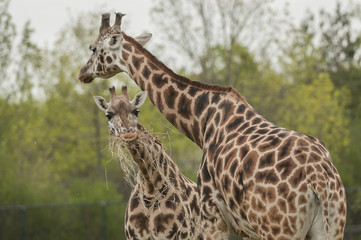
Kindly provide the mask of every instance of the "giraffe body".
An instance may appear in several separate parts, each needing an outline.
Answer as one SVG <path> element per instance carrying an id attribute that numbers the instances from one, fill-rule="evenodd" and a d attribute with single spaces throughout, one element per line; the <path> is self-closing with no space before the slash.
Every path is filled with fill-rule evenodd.
<path id="1" fill-rule="evenodd" d="M 117 39 L 116 50 L 107 47 L 104 43 L 115 36 L 110 29 L 107 34 L 100 33 L 98 40 L 92 44 L 98 48 L 80 72 L 79 78 L 83 82 L 90 82 L 96 77 L 106 78 L 119 72 L 127 72 L 140 88 L 148 91 L 149 98 L 165 117 L 178 129 L 202 148 L 204 153 L 198 173 L 197 183 L 200 195 L 201 217 L 206 239 L 226 239 L 230 230 L 249 239 L 343 239 L 346 216 L 346 200 L 344 188 L 339 175 L 325 146 L 315 138 L 279 127 L 269 122 L 256 112 L 238 92 L 231 87 L 226 88 L 195 82 L 174 73 L 141 46 L 147 42 L 146 34 L 134 39 L 123 33 L 116 34 Z M 113 58 L 102 64 L 100 56 Z"/>
<path id="2" fill-rule="evenodd" d="M 132 191 L 126 211 L 125 222 L 125 233 L 127 239 L 202 239 L 201 235 L 200 212 L 198 201 L 198 194 L 196 184 L 181 174 L 174 163 L 166 153 L 161 149 L 158 140 L 154 139 L 142 146 L 136 141 L 128 143 L 128 147 L 134 158 L 139 158 L 143 153 L 142 148 L 146 147 L 146 151 L 152 150 L 151 159 L 158 158 L 157 167 L 167 168 L 169 172 L 167 176 L 163 176 L 153 173 L 152 180 L 155 176 L 154 188 L 151 192 L 147 189 L 144 176 L 141 172 L 138 172 L 137 183 Z M 149 136 L 139 136 L 140 138 L 145 137 L 149 140 Z"/>
<path id="3" fill-rule="evenodd" d="M 126 239 L 202 239 L 200 219 L 199 197 L 196 184 L 183 175 L 179 170 L 177 166 L 167 154 L 164 150 L 159 140 L 153 136 L 141 125 L 136 121 L 137 109 L 144 101 L 146 94 L 138 94 L 132 102 L 129 102 L 127 95 L 126 88 L 123 88 L 123 94 L 116 97 L 114 88 L 111 88 L 112 97 L 110 103 L 106 103 L 105 99 L 101 97 L 95 97 L 96 104 L 106 113 L 109 123 L 109 129 L 112 135 L 114 135 L 117 141 L 121 141 L 128 149 L 133 159 L 137 164 L 139 168 L 136 183 L 132 191 L 127 207 L 125 219 L 125 229 Z"/>

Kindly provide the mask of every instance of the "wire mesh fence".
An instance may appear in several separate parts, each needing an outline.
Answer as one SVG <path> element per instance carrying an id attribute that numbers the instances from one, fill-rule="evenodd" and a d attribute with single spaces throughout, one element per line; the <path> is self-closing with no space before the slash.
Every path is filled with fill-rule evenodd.
<path id="1" fill-rule="evenodd" d="M 125 239 L 124 228 L 124 218 L 127 201 L 116 201 L 114 202 L 88 202 L 59 204 L 27 205 L 0 206 L 0 240 L 45 240 L 50 239 L 54 240 L 67 239 L 75 239 L 80 240 L 84 239 L 91 240 L 121 240 Z M 361 239 L 361 187 L 346 188 L 348 203 L 348 219 L 344 239 Z M 232 240 L 241 239 L 233 235 Z"/>

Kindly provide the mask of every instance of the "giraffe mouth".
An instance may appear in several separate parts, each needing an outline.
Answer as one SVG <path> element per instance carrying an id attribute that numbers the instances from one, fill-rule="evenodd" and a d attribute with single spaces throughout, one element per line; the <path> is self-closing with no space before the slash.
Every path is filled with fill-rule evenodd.
<path id="1" fill-rule="evenodd" d="M 128 132 L 126 133 L 120 134 L 119 136 L 122 140 L 127 142 L 134 141 L 137 137 L 138 136 L 137 132 Z"/>
<path id="2" fill-rule="evenodd" d="M 82 67 L 78 75 L 78 79 L 82 82 L 80 83 L 89 83 L 93 81 L 94 80 L 94 76 L 89 71 L 89 63 L 86 64 L 86 65 Z"/>
<path id="3" fill-rule="evenodd" d="M 86 76 L 79 74 L 79 75 L 78 77 L 81 82 L 82 83 L 86 83 L 84 84 L 90 83 L 95 79 L 91 76 Z"/>
<path id="4" fill-rule="evenodd" d="M 84 80 L 83 83 L 90 83 L 95 79 L 92 78 L 88 78 Z"/>

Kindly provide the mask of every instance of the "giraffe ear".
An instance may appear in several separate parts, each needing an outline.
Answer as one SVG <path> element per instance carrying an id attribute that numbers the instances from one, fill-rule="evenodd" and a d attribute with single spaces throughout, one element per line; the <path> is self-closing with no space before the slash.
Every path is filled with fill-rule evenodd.
<path id="1" fill-rule="evenodd" d="M 151 39 L 152 35 L 151 33 L 144 33 L 134 38 L 137 42 L 143 46 L 145 46 L 146 43 Z"/>
<path id="2" fill-rule="evenodd" d="M 147 95 L 147 91 L 143 91 L 143 92 L 138 93 L 131 102 L 131 103 L 135 108 L 139 108 L 142 104 L 143 105 L 146 99 Z"/>
<path id="3" fill-rule="evenodd" d="M 106 112 L 107 108 L 108 108 L 108 104 L 104 98 L 100 96 L 94 96 L 94 100 L 96 104 L 99 108 L 105 112 Z"/>

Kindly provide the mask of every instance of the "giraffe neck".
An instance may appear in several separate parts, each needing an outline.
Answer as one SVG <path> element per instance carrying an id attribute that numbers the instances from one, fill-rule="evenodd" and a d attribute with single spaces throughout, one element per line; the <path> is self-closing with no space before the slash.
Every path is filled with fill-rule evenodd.
<path id="1" fill-rule="evenodd" d="M 179 177 L 177 173 L 179 170 L 176 164 L 171 160 L 163 149 L 161 144 L 157 138 L 153 136 L 140 125 L 137 125 L 141 127 L 141 131 L 136 140 L 128 144 L 128 148 L 135 162 L 138 164 L 141 175 L 141 183 L 145 188 L 149 194 L 155 194 L 164 191 L 164 186 L 175 185 L 174 181 Z"/>
<path id="2" fill-rule="evenodd" d="M 122 56 L 125 62 L 128 73 L 141 89 L 148 92 L 148 97 L 166 118 L 170 122 L 178 129 L 194 142 L 202 148 L 204 144 L 204 137 L 207 123 L 216 111 L 222 104 L 222 100 L 231 98 L 237 102 L 239 101 L 246 102 L 244 98 L 235 90 L 231 87 L 221 87 L 197 82 L 176 74 L 157 59 L 149 52 L 133 39 L 122 32 L 124 41 Z"/>

